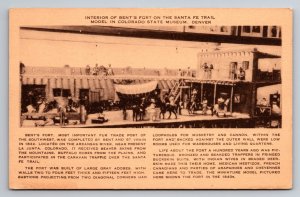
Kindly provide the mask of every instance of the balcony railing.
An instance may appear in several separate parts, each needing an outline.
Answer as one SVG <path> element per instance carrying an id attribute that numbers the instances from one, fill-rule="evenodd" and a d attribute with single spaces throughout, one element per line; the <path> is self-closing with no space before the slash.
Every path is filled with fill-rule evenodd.
<path id="1" fill-rule="evenodd" d="M 204 69 L 200 71 L 199 70 L 198 79 L 207 80 L 223 80 L 228 81 L 226 80 L 235 81 L 246 81 L 246 72 L 232 71 L 220 69 Z"/>

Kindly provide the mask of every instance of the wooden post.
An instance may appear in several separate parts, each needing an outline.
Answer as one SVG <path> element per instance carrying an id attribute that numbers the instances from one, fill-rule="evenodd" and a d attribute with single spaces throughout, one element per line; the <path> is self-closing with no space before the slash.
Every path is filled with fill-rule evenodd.
<path id="1" fill-rule="evenodd" d="M 77 98 L 76 87 L 77 89 L 76 84 L 76 80 L 79 80 L 75 78 L 74 79 L 74 97 L 78 99 L 80 99 L 79 96 Z"/>
<path id="2" fill-rule="evenodd" d="M 230 103 L 230 113 L 232 113 L 233 99 L 233 86 L 232 84 L 231 90 Z"/>
<path id="3" fill-rule="evenodd" d="M 252 89 L 251 98 L 250 113 L 250 114 L 252 118 L 255 114 L 256 104 L 257 104 L 256 102 L 257 92 L 257 88 L 256 83 L 253 83 L 251 89 Z"/>
<path id="4" fill-rule="evenodd" d="M 213 105 L 215 105 L 216 95 L 217 84 L 215 82 L 214 87 L 214 98 Z"/>
<path id="5" fill-rule="evenodd" d="M 180 100 L 182 103 L 182 88 L 180 88 Z"/>
<path id="6" fill-rule="evenodd" d="M 201 96 L 200 94 L 201 98 L 200 97 L 201 100 L 201 104 L 203 101 L 203 83 L 201 83 Z"/>
<path id="7" fill-rule="evenodd" d="M 45 95 L 48 100 L 50 98 L 49 94 L 50 96 L 50 80 L 47 78 L 43 78 L 43 84 L 45 84 L 45 91 L 46 95 Z"/>

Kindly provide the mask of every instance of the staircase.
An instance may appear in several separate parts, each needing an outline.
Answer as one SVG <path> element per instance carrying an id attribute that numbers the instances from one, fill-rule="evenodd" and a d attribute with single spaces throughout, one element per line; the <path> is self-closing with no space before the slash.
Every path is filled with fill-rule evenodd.
<path id="1" fill-rule="evenodd" d="M 180 97 L 180 88 L 183 84 L 183 80 L 179 80 L 181 81 L 176 82 L 174 86 L 171 90 L 169 96 L 173 95 L 175 99 L 174 98 L 175 104 L 176 102 Z"/>

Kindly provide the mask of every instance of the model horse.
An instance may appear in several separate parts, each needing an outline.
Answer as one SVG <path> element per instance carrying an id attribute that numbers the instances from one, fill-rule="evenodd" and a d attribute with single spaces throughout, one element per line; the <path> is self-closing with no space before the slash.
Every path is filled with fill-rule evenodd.
<path id="1" fill-rule="evenodd" d="M 160 109 L 159 117 L 160 119 L 162 114 L 162 118 L 165 119 L 165 115 L 167 111 L 167 106 L 165 102 L 161 102 L 158 104 Z"/>
<path id="2" fill-rule="evenodd" d="M 167 107 L 167 112 L 169 112 L 169 116 L 168 119 L 172 118 L 171 117 L 172 113 L 175 115 L 175 119 L 177 119 L 177 106 L 174 102 L 174 104 L 168 104 L 167 102 L 166 109 Z"/>
<path id="3" fill-rule="evenodd" d="M 174 113 L 176 120 L 177 118 L 177 104 L 173 103 L 175 104 L 172 104 L 168 103 L 162 102 L 159 104 L 160 112 L 159 116 L 161 119 L 161 115 L 163 119 L 165 119 L 165 115 L 168 111 L 169 113 L 168 119 L 170 119 L 173 112 L 173 115 Z"/>

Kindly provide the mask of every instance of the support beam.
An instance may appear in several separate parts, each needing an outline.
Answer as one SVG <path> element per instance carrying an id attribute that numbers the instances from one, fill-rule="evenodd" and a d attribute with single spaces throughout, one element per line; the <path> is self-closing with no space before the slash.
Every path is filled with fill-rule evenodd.
<path id="1" fill-rule="evenodd" d="M 203 83 L 201 83 L 201 93 L 200 98 L 202 104 L 203 101 Z"/>
<path id="2" fill-rule="evenodd" d="M 254 117 L 255 115 L 255 111 L 257 103 L 256 104 L 257 91 L 257 87 L 255 82 L 252 86 L 252 92 L 251 97 L 253 98 L 251 98 L 250 113 L 251 117 Z"/>
<path id="3" fill-rule="evenodd" d="M 217 84 L 215 82 L 214 87 L 214 98 L 213 105 L 215 105 L 216 98 L 216 94 Z"/>
<path id="4" fill-rule="evenodd" d="M 230 113 L 232 113 L 233 101 L 233 85 L 231 88 L 230 102 Z"/>

